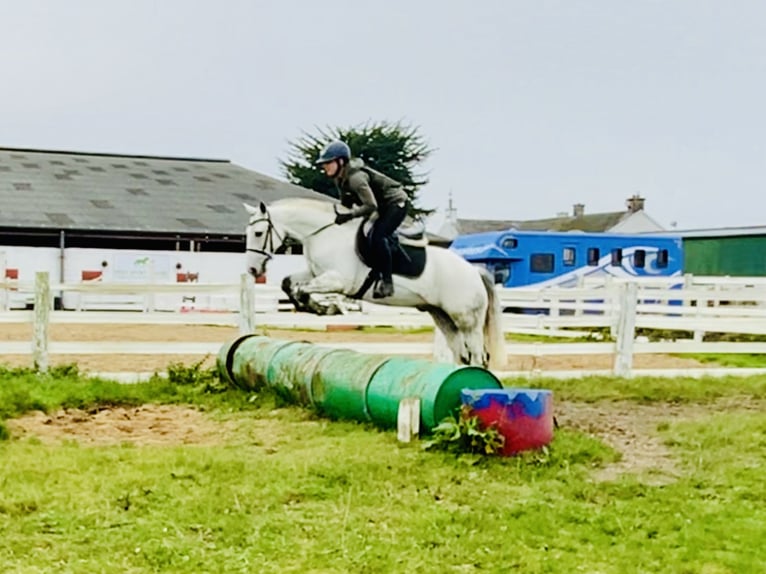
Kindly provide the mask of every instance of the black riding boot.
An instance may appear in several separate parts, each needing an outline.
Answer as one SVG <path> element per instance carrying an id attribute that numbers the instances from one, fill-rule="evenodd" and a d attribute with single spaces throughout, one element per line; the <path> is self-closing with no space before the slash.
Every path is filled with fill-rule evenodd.
<path id="1" fill-rule="evenodd" d="M 374 299 L 388 297 L 394 294 L 394 290 L 392 278 L 392 241 L 391 236 L 402 222 L 406 214 L 406 203 L 387 205 L 382 210 L 372 232 L 372 244 L 377 254 L 376 258 L 382 278 L 377 284 L 373 294 Z"/>
<path id="2" fill-rule="evenodd" d="M 382 278 L 376 285 L 373 295 L 376 299 L 388 297 L 394 294 L 394 290 L 392 278 L 392 255 L 390 247 L 390 243 L 388 238 L 382 238 L 381 242 L 380 257 L 380 269 Z"/>
<path id="3" fill-rule="evenodd" d="M 392 296 L 394 293 L 394 288 L 393 283 L 391 277 L 387 278 L 383 278 L 378 282 L 376 286 L 373 294 L 373 298 L 377 299 Z"/>

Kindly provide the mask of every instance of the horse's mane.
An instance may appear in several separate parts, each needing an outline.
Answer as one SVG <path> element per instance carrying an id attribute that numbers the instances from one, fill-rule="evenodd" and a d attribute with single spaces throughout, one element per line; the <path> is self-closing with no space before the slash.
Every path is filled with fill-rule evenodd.
<path id="1" fill-rule="evenodd" d="M 280 207 L 294 209 L 301 209 L 301 208 L 330 213 L 332 212 L 335 204 L 331 201 L 319 199 L 300 197 L 289 197 L 274 201 L 270 205 L 270 207 Z"/>

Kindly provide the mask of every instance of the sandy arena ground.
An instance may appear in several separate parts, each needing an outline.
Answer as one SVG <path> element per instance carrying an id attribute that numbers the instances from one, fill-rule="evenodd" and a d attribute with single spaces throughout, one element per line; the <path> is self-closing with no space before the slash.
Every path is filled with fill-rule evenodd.
<path id="1" fill-rule="evenodd" d="M 50 330 L 50 341 L 181 342 L 211 342 L 223 344 L 238 337 L 238 330 L 233 327 L 197 325 L 144 325 L 138 324 L 112 325 L 52 324 Z M 50 365 L 77 363 L 81 370 L 93 372 L 144 372 L 163 371 L 171 362 L 179 362 L 190 365 L 204 359 L 203 365 L 212 366 L 215 362 L 215 356 L 194 355 L 50 355 Z M 350 341 L 357 337 L 367 342 L 433 342 L 433 333 L 364 333 L 352 331 L 301 331 L 269 329 L 265 333 L 274 338 L 289 340 L 303 340 L 317 343 Z M 543 357 L 510 356 L 505 370 L 523 370 L 610 369 L 613 365 L 613 355 L 571 355 Z M 663 355 L 635 355 L 634 367 L 638 369 L 653 368 L 693 368 L 714 366 L 690 359 Z M 0 341 L 32 341 L 32 324 L 2 324 L 0 328 Z M 31 356 L 5 355 L 0 357 L 0 363 L 9 366 L 31 366 Z"/>
<path id="2" fill-rule="evenodd" d="M 33 437 L 46 444 L 58 444 L 64 441 L 75 441 L 84 445 L 97 446 L 129 443 L 137 445 L 169 446 L 186 445 L 214 446 L 237 440 L 243 432 L 269 452 L 273 452 L 278 441 L 273 424 L 267 419 L 250 419 L 244 422 L 217 422 L 204 413 L 188 407 L 165 405 L 145 405 L 138 407 L 114 407 L 83 410 L 61 410 L 47 414 L 38 411 L 7 422 L 12 438 L 21 440 Z M 766 402 L 725 399 L 706 405 L 642 405 L 626 402 L 581 403 L 564 401 L 554 402 L 554 413 L 561 428 L 573 428 L 603 440 L 622 454 L 622 460 L 598 470 L 593 476 L 596 481 L 613 480 L 624 474 L 642 474 L 642 480 L 651 484 L 671 483 L 681 475 L 682 469 L 657 431 L 661 423 L 702 419 L 711 413 L 741 409 L 764 411 Z M 291 424 L 315 425 L 316 421 L 297 421 Z"/>

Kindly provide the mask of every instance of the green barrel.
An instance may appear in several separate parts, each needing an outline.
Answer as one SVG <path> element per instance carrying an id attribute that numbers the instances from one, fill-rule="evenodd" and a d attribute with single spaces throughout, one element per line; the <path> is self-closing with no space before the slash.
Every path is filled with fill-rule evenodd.
<path id="1" fill-rule="evenodd" d="M 367 389 L 367 404 L 371 420 L 381 427 L 395 428 L 397 424 L 399 401 L 408 397 L 416 397 L 420 398 L 421 429 L 428 432 L 445 418 L 458 412 L 461 405 L 461 389 L 502 389 L 502 383 L 489 371 L 480 367 L 455 365 L 450 363 L 437 363 L 426 360 L 395 357 L 383 364 L 373 375 Z"/>
<path id="2" fill-rule="evenodd" d="M 243 339 L 233 351 L 233 357 L 231 361 L 230 376 L 237 386 L 249 390 L 259 390 L 268 384 L 267 375 L 268 367 L 274 355 L 281 349 L 290 345 L 297 345 L 298 341 L 275 340 L 268 337 L 253 335 Z"/>
<path id="3" fill-rule="evenodd" d="M 247 342 L 246 348 L 254 345 L 265 344 L 269 339 L 263 336 L 252 334 L 248 334 L 239 337 L 223 345 L 219 351 L 217 358 L 217 366 L 221 379 L 230 385 L 246 389 L 251 388 L 256 384 L 255 377 L 251 377 L 250 381 L 241 382 L 238 375 L 234 370 L 234 361 L 243 343 Z"/>
<path id="4" fill-rule="evenodd" d="M 232 375 L 231 370 L 234 354 L 242 340 L 252 335 L 247 335 L 245 336 L 241 336 L 234 340 L 224 344 L 219 351 L 216 360 L 216 364 L 220 378 L 230 386 L 238 386 Z"/>
<path id="5" fill-rule="evenodd" d="M 367 386 L 373 375 L 391 357 L 383 355 L 361 353 L 344 349 L 335 349 L 333 353 L 328 353 L 320 359 L 314 371 L 311 383 L 311 395 L 318 411 L 332 418 L 365 421 L 371 420 L 367 408 Z"/>
<path id="6" fill-rule="evenodd" d="M 312 383 L 318 364 L 329 354 L 341 352 L 339 349 L 319 346 L 308 342 L 301 341 L 294 344 L 281 346 L 272 356 L 266 371 L 266 377 L 268 385 L 280 389 L 285 392 L 297 403 L 306 406 L 317 406 L 311 392 Z"/>

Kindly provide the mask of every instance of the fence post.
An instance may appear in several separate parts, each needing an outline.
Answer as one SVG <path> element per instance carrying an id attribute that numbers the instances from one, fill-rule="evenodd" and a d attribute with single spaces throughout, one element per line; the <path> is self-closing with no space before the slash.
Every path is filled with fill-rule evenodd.
<path id="1" fill-rule="evenodd" d="M 48 367 L 49 322 L 51 302 L 49 276 L 47 272 L 36 272 L 35 283 L 34 318 L 33 360 L 35 369 L 41 372 L 47 372 Z"/>
<path id="2" fill-rule="evenodd" d="M 420 430 L 419 426 L 420 420 L 420 397 L 405 397 L 399 403 L 397 417 L 397 439 L 401 442 L 409 443 L 419 435 Z"/>
<path id="3" fill-rule="evenodd" d="M 608 311 L 610 319 L 610 336 L 616 339 L 618 332 L 618 328 L 621 304 L 621 284 L 614 281 L 612 275 L 606 275 L 603 288 L 606 294 L 603 300 L 605 307 L 605 312 Z"/>
<path id="4" fill-rule="evenodd" d="M 682 292 L 684 295 L 692 291 L 694 280 L 693 274 L 685 273 L 683 276 L 683 283 L 681 286 Z M 682 307 L 692 307 L 693 300 L 684 298 L 681 303 Z M 682 312 L 681 316 L 683 317 L 692 316 L 686 314 Z"/>
<path id="5" fill-rule="evenodd" d="M 253 333 L 255 330 L 255 287 L 252 277 L 247 273 L 241 274 L 240 289 L 240 315 L 239 326 L 240 334 L 244 335 Z"/>
<path id="6" fill-rule="evenodd" d="M 144 312 L 153 312 L 156 310 L 155 297 L 154 291 L 150 291 L 144 295 Z M 154 259 L 150 256 L 148 264 L 148 281 L 150 285 L 155 285 L 157 281 L 156 277 Z"/>
<path id="7" fill-rule="evenodd" d="M 548 304 L 549 311 L 549 315 L 548 315 L 551 319 L 551 323 L 555 323 L 561 315 L 561 295 L 557 295 L 557 296 L 549 298 L 549 306 Z"/>
<path id="8" fill-rule="evenodd" d="M 631 376 L 637 305 L 637 284 L 631 281 L 620 286 L 620 294 L 619 313 L 617 326 L 614 371 L 615 376 Z"/>
<path id="9" fill-rule="evenodd" d="M 703 309 L 707 309 L 713 303 L 710 299 L 703 297 L 696 300 L 697 305 L 695 314 L 695 318 L 697 321 L 693 334 L 693 342 L 703 342 L 706 331 L 701 327 L 705 320 L 705 316 L 703 313 Z"/>
<path id="10" fill-rule="evenodd" d="M 0 311 L 7 311 L 9 306 L 8 285 L 7 286 L 8 280 L 6 276 L 6 256 L 5 252 L 0 251 L 0 284 L 4 284 L 0 290 Z"/>
<path id="11" fill-rule="evenodd" d="M 585 275 L 583 274 L 577 276 L 577 281 L 576 288 L 580 294 L 581 294 L 579 298 L 575 300 L 575 307 L 574 316 L 582 316 L 584 312 L 583 311 L 583 307 L 586 302 L 586 298 L 582 297 L 582 293 L 585 288 Z"/>

